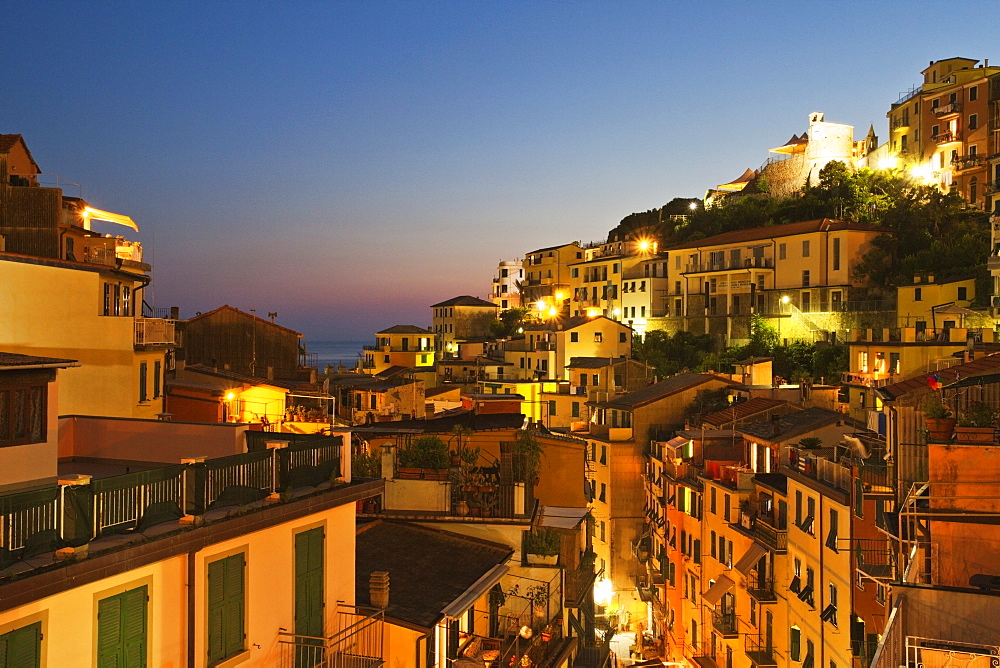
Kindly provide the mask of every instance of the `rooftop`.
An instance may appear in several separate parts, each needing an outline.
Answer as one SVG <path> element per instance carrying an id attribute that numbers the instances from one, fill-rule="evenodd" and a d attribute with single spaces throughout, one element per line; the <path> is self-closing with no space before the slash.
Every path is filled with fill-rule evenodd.
<path id="1" fill-rule="evenodd" d="M 824 218 L 821 219 L 731 231 L 672 247 L 667 251 L 702 248 L 717 245 L 734 244 L 753 241 L 761 241 L 775 238 L 802 234 L 848 230 L 884 233 L 890 233 L 890 230 L 857 223 Z"/>
<path id="2" fill-rule="evenodd" d="M 377 334 L 432 334 L 431 329 L 426 329 L 413 325 L 395 325 L 386 329 L 378 331 Z"/>
<path id="3" fill-rule="evenodd" d="M 431 308 L 458 306 L 477 306 L 482 307 L 499 308 L 493 302 L 484 300 L 473 296 L 463 295 L 438 303 L 431 305 Z"/>
<path id="4" fill-rule="evenodd" d="M 423 629 L 432 629 L 442 616 L 442 611 L 496 567 L 505 563 L 515 551 L 506 545 L 412 524 L 379 520 L 359 527 L 356 541 L 355 584 L 358 605 L 370 605 L 369 580 L 373 572 L 386 570 L 389 574 L 389 603 L 386 616 Z"/>
<path id="5" fill-rule="evenodd" d="M 783 405 L 788 405 L 788 401 L 757 397 L 746 401 L 735 403 L 730 407 L 706 415 L 703 419 L 704 423 L 715 426 L 744 420 L 758 414 L 765 413 Z"/>
<path id="6" fill-rule="evenodd" d="M 945 385 L 967 378 L 1000 372 L 1000 353 L 985 356 L 975 360 L 931 373 L 923 373 L 905 380 L 884 387 L 877 390 L 882 399 L 891 401 L 913 391 L 928 388 L 928 379 L 933 376 L 937 376 L 941 383 Z"/>
<path id="7" fill-rule="evenodd" d="M 4 352 L 0 352 L 0 369 L 56 368 L 61 368 L 80 365 L 78 361 L 70 359 L 27 355 L 15 353 Z"/>
<path id="8" fill-rule="evenodd" d="M 632 392 L 617 396 L 608 401 L 597 403 L 599 407 L 629 409 L 644 405 L 714 380 L 734 386 L 739 384 L 725 377 L 709 373 L 682 373 Z"/>
<path id="9" fill-rule="evenodd" d="M 739 427 L 737 431 L 751 437 L 770 442 L 783 441 L 837 422 L 851 420 L 845 414 L 816 407 L 803 410 L 769 420 L 760 421 Z"/>

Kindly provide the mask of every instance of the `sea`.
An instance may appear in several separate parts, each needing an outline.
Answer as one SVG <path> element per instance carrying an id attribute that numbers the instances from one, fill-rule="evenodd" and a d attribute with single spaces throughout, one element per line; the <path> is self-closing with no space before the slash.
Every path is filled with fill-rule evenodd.
<path id="1" fill-rule="evenodd" d="M 354 369 L 363 353 L 363 346 L 372 344 L 370 340 L 344 341 L 316 341 L 306 340 L 306 347 L 307 353 L 317 355 L 316 363 L 318 370 L 322 373 L 328 365 L 335 368 L 342 365 L 349 369 Z"/>

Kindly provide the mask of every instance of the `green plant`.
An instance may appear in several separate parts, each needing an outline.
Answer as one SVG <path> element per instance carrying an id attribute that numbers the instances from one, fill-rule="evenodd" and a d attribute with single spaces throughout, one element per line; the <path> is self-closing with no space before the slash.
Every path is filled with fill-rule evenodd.
<path id="1" fill-rule="evenodd" d="M 925 418 L 932 419 L 945 419 L 951 417 L 952 413 L 941 401 L 936 395 L 924 403 L 923 410 Z"/>
<path id="2" fill-rule="evenodd" d="M 524 539 L 524 549 L 526 553 L 546 556 L 550 556 L 559 554 L 560 548 L 560 536 L 555 530 L 547 527 L 539 527 L 527 533 Z"/>
<path id="3" fill-rule="evenodd" d="M 544 455 L 544 451 L 536 436 L 527 430 L 520 430 L 517 434 L 514 447 L 515 459 L 515 476 L 522 482 L 532 481 L 538 477 L 541 466 L 541 461 Z"/>
<path id="4" fill-rule="evenodd" d="M 818 437 L 806 437 L 799 440 L 799 445 L 804 449 L 818 449 L 822 444 L 822 439 Z"/>
<path id="5" fill-rule="evenodd" d="M 364 451 L 359 452 L 355 452 L 352 457 L 352 475 L 357 477 L 366 478 L 381 478 L 381 462 L 380 458 L 377 454 Z"/>
<path id="6" fill-rule="evenodd" d="M 525 597 L 532 601 L 532 605 L 543 607 L 547 604 L 549 597 L 548 587 L 547 584 L 543 583 L 542 584 L 534 585 L 527 588 L 525 593 Z"/>
<path id="7" fill-rule="evenodd" d="M 995 427 L 997 422 L 998 414 L 996 410 L 991 406 L 983 402 L 971 402 L 960 415 L 958 425 L 964 427 L 977 427 L 982 428 Z"/>
<path id="8" fill-rule="evenodd" d="M 440 469 L 445 469 L 449 467 L 450 461 L 448 446 L 443 440 L 435 436 L 424 436 L 415 440 L 406 448 L 399 451 L 398 460 L 400 466 L 411 468 Z"/>

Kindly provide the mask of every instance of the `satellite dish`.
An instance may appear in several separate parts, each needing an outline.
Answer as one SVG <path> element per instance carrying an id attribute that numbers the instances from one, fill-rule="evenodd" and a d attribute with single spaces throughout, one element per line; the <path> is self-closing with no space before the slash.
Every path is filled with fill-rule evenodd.
<path id="1" fill-rule="evenodd" d="M 870 454 L 867 447 L 865 445 L 860 439 L 852 436 L 844 435 L 841 444 L 848 448 L 854 456 L 856 456 L 862 459 L 867 459 Z"/>

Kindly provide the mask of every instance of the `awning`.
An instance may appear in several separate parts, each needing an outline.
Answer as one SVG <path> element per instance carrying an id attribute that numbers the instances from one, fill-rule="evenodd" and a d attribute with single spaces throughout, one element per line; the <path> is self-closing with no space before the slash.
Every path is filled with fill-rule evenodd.
<path id="1" fill-rule="evenodd" d="M 757 542 L 753 542 L 748 549 L 735 565 L 735 569 L 746 577 L 749 572 L 767 552 L 767 550 Z"/>
<path id="2" fill-rule="evenodd" d="M 442 614 L 447 618 L 455 619 L 467 612 L 481 596 L 482 596 L 510 570 L 508 566 L 501 564 L 494 567 L 480 578 L 455 600 L 442 610 Z"/>
<path id="3" fill-rule="evenodd" d="M 139 231 L 138 226 L 130 217 L 101 210 L 86 206 L 83 211 L 84 218 L 87 220 L 96 220 L 123 225 L 131 228 L 136 231 Z"/>
<path id="4" fill-rule="evenodd" d="M 734 581 L 725 575 L 721 575 L 709 588 L 703 595 L 703 601 L 713 606 L 717 605 L 725 593 L 734 586 Z"/>

